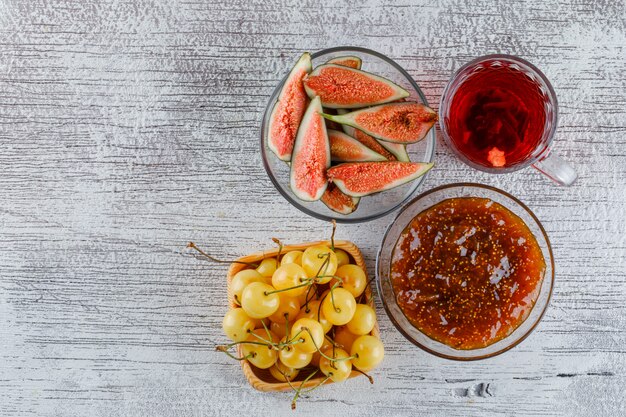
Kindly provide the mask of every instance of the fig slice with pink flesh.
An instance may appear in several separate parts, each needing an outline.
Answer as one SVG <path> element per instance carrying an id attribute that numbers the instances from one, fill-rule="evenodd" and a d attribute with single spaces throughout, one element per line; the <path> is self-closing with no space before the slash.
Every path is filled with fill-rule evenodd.
<path id="1" fill-rule="evenodd" d="M 327 119 L 325 121 L 327 129 L 338 130 L 343 130 L 343 126 L 341 124 L 333 122 Z M 323 113 L 326 114 L 333 114 L 331 115 L 339 114 L 336 109 L 333 109 L 323 108 Z"/>
<path id="2" fill-rule="evenodd" d="M 405 162 L 410 162 L 410 158 L 406 149 L 406 145 L 404 144 L 384 141 L 375 139 L 376 141 L 395 157 L 398 161 Z M 366 135 L 363 131 L 362 134 Z"/>
<path id="3" fill-rule="evenodd" d="M 330 144 L 331 162 L 356 162 L 379 161 L 385 161 L 387 158 L 371 149 L 352 137 L 340 131 L 337 130 L 327 129 Z"/>
<path id="4" fill-rule="evenodd" d="M 380 141 L 369 135 L 351 126 L 345 125 L 340 125 L 343 131 L 348 135 L 353 137 L 366 146 L 378 153 L 386 157 L 390 161 L 396 160 L 406 162 L 410 162 L 409 156 L 406 150 L 406 145 L 390 142 Z M 342 109 L 337 109 L 337 114 L 342 115 L 348 113 L 350 110 Z M 327 119 L 327 123 L 336 123 L 331 121 Z"/>
<path id="5" fill-rule="evenodd" d="M 352 68 L 361 70 L 362 61 L 360 57 L 354 56 L 338 56 L 327 61 L 327 64 L 333 64 Z"/>
<path id="6" fill-rule="evenodd" d="M 304 87 L 309 97 L 319 96 L 324 107 L 331 108 L 360 108 L 394 101 L 409 96 L 408 91 L 387 79 L 367 72 L 352 68 L 334 64 L 324 64 L 317 67 L 303 79 Z"/>
<path id="7" fill-rule="evenodd" d="M 328 179 L 334 183 L 343 193 L 353 197 L 361 197 L 390 189 L 405 184 L 422 176 L 433 167 L 433 163 L 418 163 L 408 162 L 388 161 L 386 162 L 365 162 L 345 163 L 330 168 L 327 172 Z"/>
<path id="8" fill-rule="evenodd" d="M 306 201 L 312 201 L 319 200 L 327 188 L 328 182 L 326 172 L 331 163 L 331 159 L 329 141 L 324 119 L 321 115 L 322 111 L 320 98 L 315 97 L 308 106 L 300 124 L 297 134 L 291 158 L 290 181 L 290 188 L 297 197 Z"/>
<path id="9" fill-rule="evenodd" d="M 290 161 L 293 148 L 297 132 L 309 99 L 304 89 L 302 81 L 305 76 L 310 73 L 312 68 L 310 53 L 304 53 L 297 62 L 290 72 L 286 79 L 270 116 L 268 131 L 267 145 L 278 158 L 285 161 Z"/>
<path id="10" fill-rule="evenodd" d="M 402 102 L 379 105 L 355 111 L 340 115 L 323 115 L 327 119 L 359 129 L 379 140 L 404 144 L 414 143 L 423 139 L 438 119 L 436 112 L 423 104 L 412 102 Z"/>
<path id="11" fill-rule="evenodd" d="M 330 209 L 338 213 L 346 215 L 352 213 L 357 209 L 360 198 L 348 196 L 344 193 L 333 183 L 329 183 L 328 187 L 322 196 L 321 201 Z"/>

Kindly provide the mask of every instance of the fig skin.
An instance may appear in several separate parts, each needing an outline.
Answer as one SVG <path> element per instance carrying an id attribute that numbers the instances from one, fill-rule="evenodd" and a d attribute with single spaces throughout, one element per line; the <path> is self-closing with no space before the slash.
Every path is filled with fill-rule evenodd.
<path id="1" fill-rule="evenodd" d="M 355 69 L 359 69 L 360 71 L 362 64 L 362 59 L 356 56 L 339 56 L 327 61 L 327 64 L 333 64 L 348 67 Z"/>
<path id="2" fill-rule="evenodd" d="M 367 162 L 345 163 L 330 168 L 327 172 L 328 179 L 332 182 L 344 193 L 353 197 L 360 197 L 384 191 L 405 184 L 422 176 L 433 167 L 433 163 L 421 163 L 390 161 L 385 162 Z"/>
<path id="3" fill-rule="evenodd" d="M 309 104 L 300 124 L 292 153 L 290 171 L 290 187 L 295 196 L 304 201 L 315 201 L 320 199 L 326 190 L 328 183 L 326 173 L 331 163 L 330 147 L 327 131 L 322 113 L 321 101 L 317 96 Z"/>
<path id="4" fill-rule="evenodd" d="M 287 162 L 290 161 L 296 137 L 297 131 L 307 106 L 309 100 L 302 83 L 305 76 L 312 71 L 312 66 L 310 54 L 305 52 L 299 59 L 291 70 L 284 83 L 277 101 L 274 106 L 269 120 L 267 144 L 270 150 L 280 159 Z"/>
<path id="5" fill-rule="evenodd" d="M 383 77 L 353 68 L 332 64 L 324 64 L 317 67 L 303 79 L 304 87 L 310 98 L 319 96 L 322 101 L 322 105 L 327 108 L 338 109 L 344 108 L 353 109 L 376 105 L 384 103 L 389 103 L 409 96 L 409 92 L 393 82 Z"/>
<path id="6" fill-rule="evenodd" d="M 328 129 L 328 133 L 331 153 L 331 162 L 364 162 L 385 161 L 387 158 L 371 149 L 352 137 L 340 131 Z"/>
<path id="7" fill-rule="evenodd" d="M 348 196 L 344 193 L 334 184 L 330 183 L 326 191 L 322 196 L 321 201 L 330 209 L 340 214 L 347 215 L 352 213 L 357 210 L 360 199 L 361 198 Z"/>
<path id="8" fill-rule="evenodd" d="M 401 102 L 379 105 L 338 115 L 324 114 L 324 117 L 338 123 L 356 128 L 377 139 L 384 141 L 402 144 L 416 143 L 425 138 L 438 119 L 438 115 L 435 111 L 423 104 L 414 102 Z"/>

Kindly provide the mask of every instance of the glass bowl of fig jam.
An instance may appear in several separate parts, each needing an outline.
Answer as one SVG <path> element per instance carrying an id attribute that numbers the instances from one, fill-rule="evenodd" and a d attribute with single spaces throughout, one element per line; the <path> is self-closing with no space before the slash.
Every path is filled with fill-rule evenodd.
<path id="1" fill-rule="evenodd" d="M 421 348 L 440 357 L 457 360 L 475 360 L 495 356 L 515 346 L 527 337 L 540 321 L 549 303 L 554 279 L 554 264 L 551 246 L 547 234 L 536 216 L 517 198 L 496 188 L 480 184 L 458 183 L 439 187 L 425 192 L 407 204 L 387 230 L 377 256 L 376 268 L 377 286 L 387 313 L 396 328 L 410 341 Z"/>

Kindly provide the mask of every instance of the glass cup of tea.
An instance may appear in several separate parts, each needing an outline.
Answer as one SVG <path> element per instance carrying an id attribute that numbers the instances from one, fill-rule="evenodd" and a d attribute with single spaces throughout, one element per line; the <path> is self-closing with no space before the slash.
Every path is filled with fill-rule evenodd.
<path id="1" fill-rule="evenodd" d="M 515 56 L 505 55 L 488 55 L 476 59 L 461 67 L 454 75 L 444 90 L 439 110 L 440 124 L 444 139 L 458 157 L 467 164 L 479 170 L 492 173 L 503 173 L 515 171 L 530 165 L 561 185 L 570 185 L 578 178 L 575 170 L 566 162 L 549 151 L 557 128 L 558 108 L 556 94 L 544 74 L 532 64 Z"/>

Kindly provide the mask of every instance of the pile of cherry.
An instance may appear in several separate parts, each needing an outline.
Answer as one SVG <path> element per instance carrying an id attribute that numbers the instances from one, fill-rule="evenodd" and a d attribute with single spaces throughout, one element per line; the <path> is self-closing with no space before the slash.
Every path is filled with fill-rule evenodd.
<path id="1" fill-rule="evenodd" d="M 267 369 L 277 381 L 288 383 L 295 392 L 292 408 L 307 381 L 318 376 L 318 381 L 312 389 L 329 381 L 338 382 L 346 380 L 354 370 L 364 374 L 373 381 L 366 373 L 375 368 L 385 356 L 382 342 L 371 334 L 376 324 L 376 312 L 368 303 L 366 287 L 369 285 L 366 274 L 361 267 L 351 262 L 350 255 L 332 244 L 309 246 L 303 251 L 295 250 L 262 259 L 259 263 L 245 263 L 245 268 L 233 275 L 230 286 L 232 298 L 237 306 L 226 313 L 223 320 L 223 331 L 233 342 L 216 348 L 237 360 L 246 360 L 256 368 Z M 190 242 L 190 246 L 204 255 L 213 259 Z"/>

